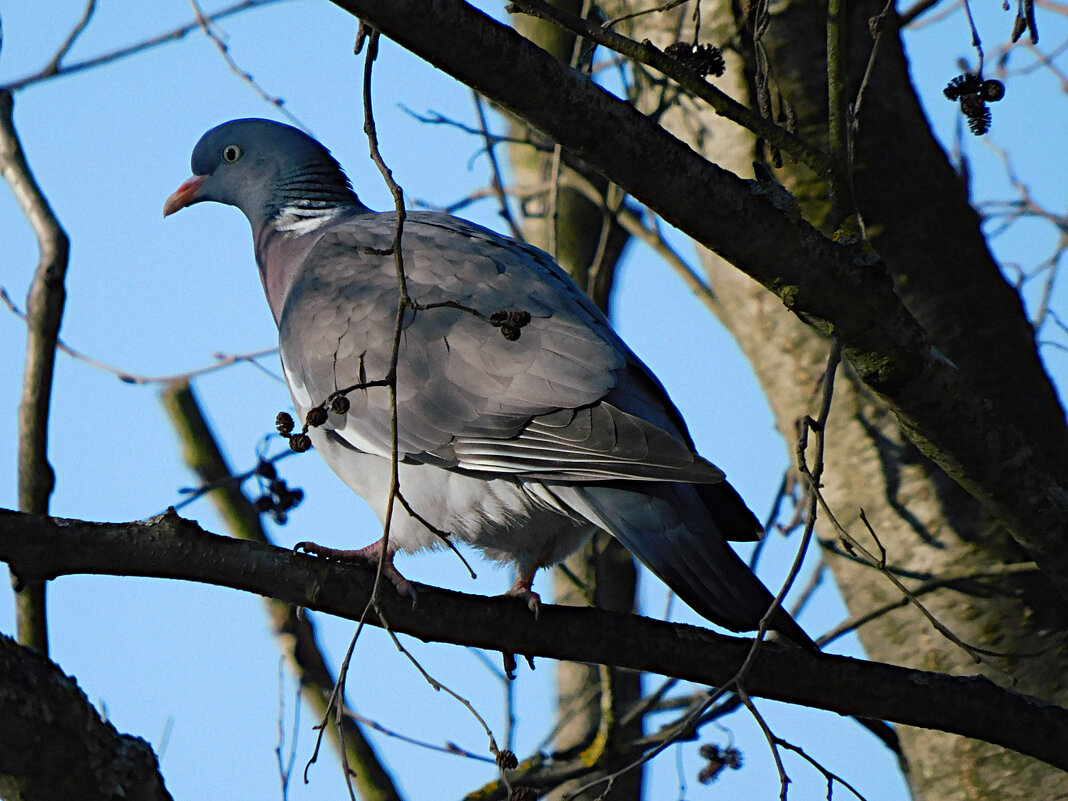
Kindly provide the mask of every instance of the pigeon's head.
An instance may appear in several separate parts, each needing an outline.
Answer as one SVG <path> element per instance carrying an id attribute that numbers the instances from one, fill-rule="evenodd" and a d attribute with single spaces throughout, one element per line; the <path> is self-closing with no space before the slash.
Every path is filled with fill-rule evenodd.
<path id="1" fill-rule="evenodd" d="M 215 201 L 240 208 L 254 227 L 288 208 L 324 209 L 358 202 L 344 173 L 326 148 L 310 136 L 291 126 L 263 119 L 240 119 L 224 123 L 206 132 L 194 148 L 191 163 L 193 173 L 165 203 L 164 217 L 200 201 Z"/>

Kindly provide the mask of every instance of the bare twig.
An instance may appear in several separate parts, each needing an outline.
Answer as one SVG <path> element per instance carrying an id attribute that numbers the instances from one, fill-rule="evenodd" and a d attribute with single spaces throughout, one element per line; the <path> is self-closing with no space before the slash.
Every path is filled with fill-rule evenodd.
<path id="1" fill-rule="evenodd" d="M 491 184 L 493 191 L 499 202 L 500 214 L 504 219 L 513 238 L 521 242 L 525 241 L 521 230 L 511 212 L 508 201 L 501 169 L 496 155 L 495 146 L 500 140 L 489 132 L 489 126 L 482 97 L 476 92 L 472 91 L 477 115 L 479 120 L 479 127 L 483 140 L 483 148 L 490 163 L 491 171 Z"/>
<path id="2" fill-rule="evenodd" d="M 647 14 L 660 13 L 670 10 L 688 1 L 686 0 L 669 0 L 661 5 L 624 14 L 613 18 L 604 22 L 602 26 L 604 29 L 609 30 L 621 22 L 630 20 Z"/>
<path id="3" fill-rule="evenodd" d="M 468 700 L 433 677 L 407 649 L 402 645 L 386 619 L 383 610 L 376 604 L 376 612 L 382 624 L 383 629 L 389 634 L 395 646 L 412 664 L 435 691 L 443 691 L 462 704 L 478 722 L 483 729 L 488 739 L 489 751 L 496 757 L 500 752 L 495 738 L 489 725 Z"/>
<path id="4" fill-rule="evenodd" d="M 289 735 L 289 746 L 288 753 L 283 754 L 287 737 L 285 725 L 285 688 L 284 657 L 280 657 L 278 668 L 278 687 L 279 691 L 278 704 L 278 740 L 275 750 L 283 801 L 287 801 L 289 785 L 295 762 L 299 729 L 300 711 L 301 707 L 300 702 L 301 696 L 299 690 L 295 693 L 295 698 L 292 729 Z"/>
<path id="5" fill-rule="evenodd" d="M 894 0 L 888 0 L 880 14 L 870 20 L 870 25 L 874 40 L 864 75 L 859 86 L 853 106 L 852 121 L 852 128 L 855 135 L 859 117 L 862 109 L 865 92 L 870 83 L 877 57 L 889 21 L 893 19 L 892 14 L 895 5 Z"/>
<path id="6" fill-rule="evenodd" d="M 639 43 L 540 0 L 515 0 L 511 5 L 522 12 L 551 21 L 575 33 L 610 49 L 621 53 L 670 77 L 686 90 L 709 103 L 718 114 L 739 124 L 797 158 L 818 174 L 824 174 L 829 167 L 828 157 L 770 120 L 762 117 L 731 98 L 692 70 L 666 55 L 648 43 Z"/>
<path id="7" fill-rule="evenodd" d="M 128 45 L 88 59 L 52 68 L 55 57 L 41 70 L 14 80 L 3 86 L 0 89 L 14 92 L 32 85 L 52 79 L 67 76 L 132 56 L 164 44 L 182 39 L 190 33 L 201 28 L 199 21 L 194 21 L 134 44 Z M 279 2 L 279 0 L 243 0 L 207 16 L 208 21 L 214 22 L 241 12 Z"/>
<path id="8" fill-rule="evenodd" d="M 1001 577 L 1009 575 L 1037 573 L 1038 569 L 1034 562 L 1024 562 L 1004 565 L 999 565 L 979 570 L 943 573 L 924 582 L 919 586 L 911 590 L 911 595 L 916 598 L 940 588 L 979 579 Z M 841 623 L 816 640 L 821 647 L 897 609 L 908 606 L 911 602 L 909 596 L 902 597 L 880 605 L 869 611 Z"/>
<path id="9" fill-rule="evenodd" d="M 452 742 L 448 742 L 443 746 L 401 733 L 385 726 L 374 720 L 361 715 L 350 709 L 346 708 L 346 714 L 363 725 L 376 731 L 383 735 L 424 749 L 452 755 L 476 761 L 491 763 L 495 762 L 494 758 L 483 754 L 479 754 L 458 745 Z"/>
<path id="10" fill-rule="evenodd" d="M 938 5 L 943 0 L 918 0 L 913 5 L 899 13 L 899 27 L 903 28 L 913 23 L 925 13 Z M 952 3 L 939 17 L 943 18 L 956 12 L 960 7 L 958 3 Z"/>
<path id="11" fill-rule="evenodd" d="M 981 76 L 983 74 L 984 60 L 984 52 L 979 34 L 971 11 L 970 0 L 961 0 L 965 11 L 971 32 L 972 40 L 972 44 L 976 49 L 978 56 L 978 63 L 974 74 Z"/>
<path id="12" fill-rule="evenodd" d="M 202 30 L 216 46 L 227 65 L 238 77 L 252 88 L 260 98 L 276 107 L 280 113 L 295 125 L 310 134 L 310 129 L 297 117 L 285 108 L 285 100 L 269 93 L 261 86 L 249 72 L 240 67 L 231 54 L 229 45 L 224 39 L 223 35 L 216 31 L 212 18 L 204 14 L 197 0 L 189 0 L 194 12 L 197 23 Z"/>
<path id="13" fill-rule="evenodd" d="M 44 70 L 47 74 L 55 74 L 60 69 L 61 63 L 89 23 L 96 8 L 96 0 L 88 0 L 82 16 Z"/>
<path id="14" fill-rule="evenodd" d="M 396 378 L 404 316 L 412 302 L 407 289 L 402 247 L 403 229 L 406 218 L 403 190 L 394 179 L 380 152 L 373 110 L 371 90 L 373 67 L 378 51 L 379 32 L 361 22 L 358 42 L 366 43 L 362 92 L 365 121 L 364 130 L 368 140 L 370 156 L 390 189 L 395 204 L 396 224 L 392 248 L 399 293 L 388 379 L 390 399 L 391 469 L 389 494 L 383 524 L 383 536 L 375 587 L 371 602 L 377 597 L 377 589 L 389 551 L 389 540 L 396 499 L 400 488 L 399 473 L 398 416 Z"/>
<path id="15" fill-rule="evenodd" d="M 190 379 L 241 363 L 251 364 L 276 381 L 284 381 L 281 377 L 267 369 L 258 362 L 259 359 L 277 354 L 277 347 L 260 350 L 242 354 L 230 354 L 219 352 L 212 354 L 212 358 L 216 360 L 213 364 L 180 373 L 155 375 L 148 375 L 132 372 L 95 358 L 70 346 L 61 338 L 57 337 L 56 348 L 69 356 L 90 366 L 115 375 L 122 382 L 135 385 L 158 384 L 166 385 Z M 26 314 L 14 302 L 5 288 L 0 287 L 0 301 L 14 314 L 28 324 Z"/>
<path id="16" fill-rule="evenodd" d="M 565 180 L 566 184 L 581 191 L 590 201 L 602 207 L 606 213 L 612 214 L 616 223 L 628 233 L 648 245 L 671 267 L 676 271 L 698 298 L 708 306 L 714 309 L 715 299 L 714 292 L 693 266 L 688 263 L 667 241 L 660 230 L 659 218 L 649 211 L 650 222 L 646 223 L 639 212 L 622 202 L 617 207 L 609 209 L 604 196 L 587 176 L 574 170 L 569 170 Z"/>
<path id="17" fill-rule="evenodd" d="M 878 570 L 896 587 L 909 602 L 913 604 L 935 629 L 945 637 L 967 653 L 976 663 L 984 662 L 983 655 L 1003 657 L 1020 655 L 1000 652 L 979 647 L 968 643 L 959 638 L 918 600 L 913 592 L 907 588 L 895 574 L 895 570 L 886 564 L 886 554 L 875 532 L 868 522 L 862 511 L 861 519 L 882 554 L 877 557 L 857 540 L 842 526 L 824 498 L 818 486 L 809 484 L 809 488 L 830 524 L 833 526 L 843 545 L 853 555 L 859 554 L 863 557 L 860 561 Z"/>

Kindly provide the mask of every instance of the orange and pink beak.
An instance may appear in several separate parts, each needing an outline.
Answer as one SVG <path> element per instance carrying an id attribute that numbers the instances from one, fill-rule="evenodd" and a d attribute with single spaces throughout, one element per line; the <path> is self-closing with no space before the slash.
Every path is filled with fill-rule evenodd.
<path id="1" fill-rule="evenodd" d="M 164 217 L 168 216 L 173 213 L 196 202 L 198 193 L 203 184 L 209 176 L 193 176 L 188 179 L 171 195 L 167 199 L 164 206 Z"/>

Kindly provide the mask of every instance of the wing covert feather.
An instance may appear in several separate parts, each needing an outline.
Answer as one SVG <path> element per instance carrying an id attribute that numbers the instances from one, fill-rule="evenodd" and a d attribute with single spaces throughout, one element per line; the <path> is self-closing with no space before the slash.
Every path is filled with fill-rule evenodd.
<path id="1" fill-rule="evenodd" d="M 724 477 L 718 469 L 693 453 L 685 430 L 662 390 L 641 393 L 642 403 L 667 404 L 670 409 L 652 409 L 656 424 L 643 420 L 644 412 L 599 402 L 644 367 L 615 334 L 603 316 L 544 253 L 455 218 L 413 212 L 404 227 L 404 274 L 410 298 L 425 308 L 405 313 L 399 344 L 397 368 L 398 442 L 402 457 L 443 462 L 465 469 L 569 480 L 647 479 L 715 483 Z M 279 332 L 283 365 L 301 415 L 339 389 L 385 378 L 390 368 L 399 293 L 394 259 L 390 252 L 395 226 L 393 214 L 360 214 L 330 226 L 309 253 L 286 298 Z M 350 411 L 343 417 L 331 412 L 328 425 L 355 448 L 383 455 L 390 454 L 390 401 L 387 387 L 349 391 Z M 523 310 L 532 316 L 517 340 L 511 342 L 485 320 L 461 309 L 432 306 L 447 302 L 459 303 L 487 317 L 497 311 Z"/>

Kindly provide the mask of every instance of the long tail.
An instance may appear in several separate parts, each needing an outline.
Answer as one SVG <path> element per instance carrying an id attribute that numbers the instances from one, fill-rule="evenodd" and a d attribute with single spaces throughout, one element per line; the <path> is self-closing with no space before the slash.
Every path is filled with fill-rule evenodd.
<path id="1" fill-rule="evenodd" d="M 745 505 L 728 484 L 710 486 L 724 488 L 724 493 L 699 492 L 693 484 L 613 482 L 572 488 L 568 502 L 592 522 L 608 531 L 702 616 L 733 631 L 755 630 L 773 602 L 773 596 L 727 543 L 728 539 L 753 539 L 760 526 L 752 527 L 753 516 L 741 515 L 734 503 Z M 801 646 L 818 652 L 818 647 L 785 610 L 777 610 L 770 623 L 771 627 Z"/>

